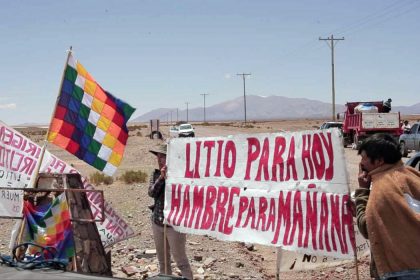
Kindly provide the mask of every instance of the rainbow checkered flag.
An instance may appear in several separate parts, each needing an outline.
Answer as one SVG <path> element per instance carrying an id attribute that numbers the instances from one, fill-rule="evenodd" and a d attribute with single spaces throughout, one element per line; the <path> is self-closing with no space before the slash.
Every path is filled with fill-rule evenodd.
<path id="1" fill-rule="evenodd" d="M 43 247 L 54 247 L 57 251 L 57 258 L 65 260 L 75 255 L 74 242 L 68 204 L 66 200 L 65 193 L 58 196 L 49 204 L 45 205 L 35 206 L 28 201 L 24 200 L 24 207 L 23 211 L 26 222 L 26 231 L 23 237 L 23 241 L 30 242 Z M 40 248 L 35 246 L 30 246 L 28 249 L 30 254 L 36 255 Z"/>
<path id="2" fill-rule="evenodd" d="M 127 122 L 135 109 L 126 103 L 103 90 L 100 86 L 78 61 L 76 61 L 70 52 L 60 93 L 54 115 L 49 129 L 48 140 L 58 146 L 65 149 L 87 163 L 109 175 L 113 175 L 122 160 L 123 155 L 128 136 Z"/>

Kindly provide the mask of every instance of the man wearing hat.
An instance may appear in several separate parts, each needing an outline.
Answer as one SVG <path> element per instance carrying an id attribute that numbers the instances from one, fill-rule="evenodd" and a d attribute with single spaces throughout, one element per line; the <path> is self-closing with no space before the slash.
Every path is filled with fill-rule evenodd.
<path id="1" fill-rule="evenodd" d="M 171 227 L 163 224 L 164 218 L 163 212 L 165 196 L 165 182 L 167 170 L 166 161 L 166 157 L 167 145 L 159 145 L 158 147 L 150 150 L 157 158 L 159 169 L 155 169 L 150 179 L 148 194 L 154 198 L 154 206 L 150 208 L 154 211 L 151 218 L 152 222 L 152 227 L 156 249 L 161 274 L 172 275 L 171 264 L 171 253 L 178 267 L 181 271 L 183 277 L 187 279 L 193 279 L 193 275 L 185 249 L 186 239 L 186 235 L 176 231 Z"/>

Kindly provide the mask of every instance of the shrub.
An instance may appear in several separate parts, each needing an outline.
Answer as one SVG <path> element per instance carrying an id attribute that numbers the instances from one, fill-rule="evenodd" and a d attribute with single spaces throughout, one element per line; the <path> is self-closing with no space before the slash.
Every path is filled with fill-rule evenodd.
<path id="1" fill-rule="evenodd" d="M 129 125 L 128 128 L 129 131 L 133 131 L 138 129 L 139 130 L 143 129 L 141 128 L 146 128 L 149 126 L 145 125 Z"/>
<path id="2" fill-rule="evenodd" d="M 148 175 L 144 172 L 140 170 L 138 171 L 128 170 L 130 171 L 126 171 L 124 174 L 123 173 L 119 179 L 124 181 L 124 182 L 129 184 L 132 183 L 142 183 L 146 182 Z"/>
<path id="3" fill-rule="evenodd" d="M 114 181 L 113 177 L 111 176 L 105 176 L 103 182 L 105 185 L 111 185 Z"/>
<path id="4" fill-rule="evenodd" d="M 104 174 L 97 171 L 97 172 L 94 173 L 90 175 L 90 182 L 91 182 L 96 185 L 98 185 L 102 183 L 106 185 L 108 185 L 112 184 L 114 180 L 112 176 L 108 176 Z"/>
<path id="5" fill-rule="evenodd" d="M 228 122 L 226 123 L 221 123 L 218 125 L 223 126 L 233 126 L 233 123 L 232 122 Z"/>

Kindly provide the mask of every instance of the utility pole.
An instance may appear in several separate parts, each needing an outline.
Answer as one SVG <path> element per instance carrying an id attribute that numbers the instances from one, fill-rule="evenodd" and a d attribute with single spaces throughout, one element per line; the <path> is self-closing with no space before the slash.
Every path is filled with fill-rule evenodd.
<path id="1" fill-rule="evenodd" d="M 246 81 L 245 77 L 248 76 L 249 76 L 252 74 L 250 73 L 240 73 L 242 74 L 237 74 L 238 76 L 242 76 L 243 80 L 243 89 L 244 105 L 244 120 L 245 126 L 247 121 L 246 114 L 246 88 L 245 79 Z"/>
<path id="2" fill-rule="evenodd" d="M 199 94 L 203 96 L 204 100 L 204 124 L 206 121 L 206 104 L 205 99 L 206 101 L 206 95 L 210 95 L 208 93 L 206 94 Z"/>
<path id="3" fill-rule="evenodd" d="M 188 124 L 188 108 L 189 102 L 185 102 L 185 103 L 187 107 L 187 112 L 186 110 L 187 114 L 186 121 Z"/>
<path id="4" fill-rule="evenodd" d="M 176 118 L 178 124 L 178 108 L 175 110 L 177 110 L 176 113 Z"/>
<path id="5" fill-rule="evenodd" d="M 332 73 L 332 120 L 334 121 L 336 120 L 335 109 L 335 85 L 334 66 L 334 51 L 335 41 L 345 40 L 344 39 L 344 37 L 340 38 L 334 38 L 332 34 L 331 37 L 325 38 L 319 38 L 320 41 L 330 41 L 328 42 L 327 43 L 331 49 L 331 53 Z"/>

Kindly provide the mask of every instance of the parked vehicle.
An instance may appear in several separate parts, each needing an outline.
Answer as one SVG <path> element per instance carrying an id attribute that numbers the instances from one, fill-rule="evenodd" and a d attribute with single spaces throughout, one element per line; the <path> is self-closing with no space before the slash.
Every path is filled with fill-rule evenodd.
<path id="1" fill-rule="evenodd" d="M 341 122 L 327 121 L 329 122 L 324 122 L 320 127 L 321 131 L 322 129 L 326 129 L 336 127 L 340 129 L 342 129 L 343 123 Z"/>
<path id="2" fill-rule="evenodd" d="M 195 137 L 195 134 L 194 129 L 192 125 L 187 123 L 188 124 L 183 124 L 179 125 L 179 128 L 178 137 Z"/>
<path id="3" fill-rule="evenodd" d="M 410 130 L 409 131 L 405 131 L 404 133 L 400 135 L 399 140 L 401 154 L 405 157 L 408 155 L 409 150 L 411 150 L 420 151 L 420 122 L 417 122 L 412 125 Z"/>
<path id="4" fill-rule="evenodd" d="M 376 133 L 388 133 L 392 135 L 397 139 L 401 135 L 402 131 L 400 125 L 400 113 L 389 112 L 385 113 L 386 110 L 383 105 L 383 101 L 375 101 L 373 102 L 348 102 L 346 105 L 346 112 L 344 113 L 343 128 L 343 135 L 344 139 L 343 143 L 345 147 L 350 144 L 352 144 L 352 148 L 357 149 L 359 146 L 362 140 Z"/>
<path id="5" fill-rule="evenodd" d="M 410 158 L 405 164 L 417 169 L 418 170 L 420 171 L 420 152 L 417 153 Z"/>
<path id="6" fill-rule="evenodd" d="M 169 132 L 171 138 L 175 138 L 178 137 L 179 131 L 179 127 L 175 126 L 171 126 L 173 127 L 170 127 Z"/>

